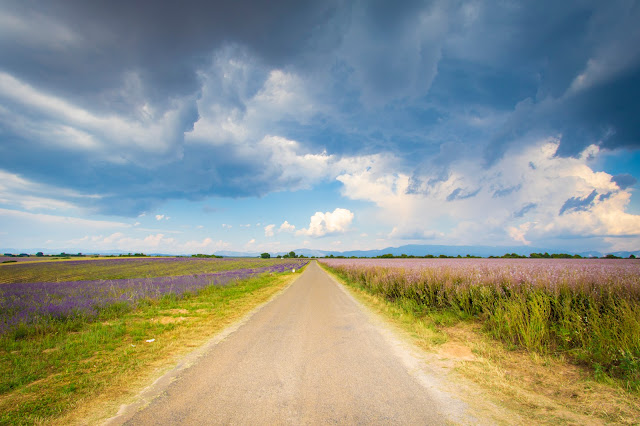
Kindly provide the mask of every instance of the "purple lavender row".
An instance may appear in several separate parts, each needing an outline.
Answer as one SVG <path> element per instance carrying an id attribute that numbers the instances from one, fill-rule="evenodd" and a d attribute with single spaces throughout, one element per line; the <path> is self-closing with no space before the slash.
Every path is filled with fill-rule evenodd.
<path id="1" fill-rule="evenodd" d="M 101 264 L 106 264 L 111 265 L 116 264 L 148 262 L 170 263 L 191 261 L 195 258 L 187 257 L 120 257 L 96 259 L 88 257 L 84 257 L 76 260 L 66 260 L 62 263 L 66 265 L 82 265 L 89 261 L 92 265 Z M 39 261 L 55 261 L 59 259 L 54 256 L 44 257 L 37 257 L 33 256 L 27 257 L 12 257 L 0 256 L 0 261 L 32 262 Z M 218 258 L 214 259 L 195 259 L 197 260 L 232 261 L 238 261 L 234 258 Z"/>
<path id="2" fill-rule="evenodd" d="M 193 273 L 215 273 L 224 270 L 231 270 L 255 267 L 264 267 L 268 265 L 286 265 L 296 261 L 287 259 L 279 261 L 249 258 L 118 258 L 117 259 L 73 260 L 60 263 L 54 262 L 34 262 L 15 265 L 0 268 L 0 284 L 21 282 L 50 281 L 69 281 L 81 279 L 87 280 L 121 278 L 132 278 L 154 276 L 181 275 Z"/>
<path id="3" fill-rule="evenodd" d="M 209 285 L 225 285 L 231 282 L 267 273 L 281 272 L 291 269 L 298 269 L 306 264 L 305 260 L 257 268 L 249 268 L 216 273 L 148 278 L 55 282 L 5 284 L 0 286 L 0 334 L 8 332 L 21 324 L 29 325 L 52 319 L 60 319 L 76 317 L 95 318 L 104 308 L 117 303 L 124 303 L 132 307 L 141 299 L 158 299 L 167 294 L 182 295 L 188 292 L 194 293 Z"/>

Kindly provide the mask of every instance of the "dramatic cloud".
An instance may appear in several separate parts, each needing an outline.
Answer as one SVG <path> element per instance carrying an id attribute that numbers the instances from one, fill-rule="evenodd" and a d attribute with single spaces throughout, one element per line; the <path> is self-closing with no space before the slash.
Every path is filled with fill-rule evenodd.
<path id="1" fill-rule="evenodd" d="M 567 211 L 588 211 L 593 205 L 593 203 L 597 195 L 597 191 L 593 190 L 589 195 L 583 198 L 577 197 L 572 197 L 565 202 L 562 206 L 559 212 L 559 216 L 563 214 Z"/>
<path id="2" fill-rule="evenodd" d="M 350 198 L 370 201 L 381 207 L 381 217 L 391 229 L 390 238 L 421 240 L 439 240 L 443 243 L 508 244 L 513 242 L 546 244 L 557 238 L 614 237 L 634 237 L 640 235 L 640 216 L 625 213 L 631 193 L 612 182 L 612 176 L 603 172 L 594 172 L 588 165 L 597 154 L 598 147 L 588 147 L 578 158 L 564 158 L 555 156 L 559 141 L 547 140 L 527 148 L 509 150 L 502 159 L 486 171 L 474 163 L 464 163 L 452 168 L 446 179 L 435 179 L 430 176 L 413 177 L 373 168 L 357 174 L 345 174 L 338 178 L 344 185 L 343 193 Z M 531 161 L 536 167 L 527 167 Z M 502 195 L 496 198 L 496 192 Z"/>
<path id="3" fill-rule="evenodd" d="M 622 191 L 636 184 L 638 180 L 631 175 L 629 174 L 620 174 L 622 175 L 617 175 L 612 177 L 612 181 L 616 183 Z"/>
<path id="4" fill-rule="evenodd" d="M 237 235 L 236 246 L 243 248 L 252 231 L 239 223 L 271 223 L 283 217 L 301 225 L 309 212 L 293 214 L 281 208 L 297 202 L 292 192 L 317 191 L 321 194 L 309 227 L 297 229 L 288 222 L 264 226 L 265 238 L 294 240 L 298 236 L 320 237 L 344 232 L 355 216 L 371 239 L 532 244 L 586 238 L 602 246 L 631 246 L 638 232 L 634 189 L 639 177 L 640 124 L 640 7 L 626 0 L 570 2 L 420 1 L 391 2 L 358 0 L 311 2 L 275 0 L 155 2 L 153 6 L 138 2 L 59 0 L 30 2 L 6 0 L 0 6 L 0 209 L 100 221 L 106 216 L 138 218 L 145 211 L 155 227 L 184 224 L 192 218 L 214 230 L 223 220 L 225 236 Z M 235 201 L 248 199 L 251 210 L 275 193 L 283 196 L 264 216 L 238 218 Z M 141 247 L 172 231 L 164 228 L 147 236 L 135 235 L 130 242 Z M 343 212 L 322 213 L 328 206 L 341 205 L 339 190 L 351 202 Z M 201 239 L 184 236 L 172 242 L 177 245 Z M 189 211 L 195 205 L 208 219 Z"/>
<path id="5" fill-rule="evenodd" d="M 405 2 L 401 4 L 379 4 L 371 8 L 371 2 L 363 1 L 354 4 L 351 14 L 351 25 L 346 29 L 339 52 L 339 57 L 354 69 L 354 79 L 362 89 L 363 101 L 377 103 L 400 97 L 425 95 L 437 73 L 437 65 L 442 53 L 442 45 L 447 33 L 449 21 L 444 5 L 438 2 Z"/>
<path id="6" fill-rule="evenodd" d="M 296 232 L 296 235 L 301 235 L 315 237 L 320 237 L 342 233 L 346 232 L 353 221 L 354 215 L 351 211 L 341 208 L 337 208 L 332 212 L 317 212 L 311 217 L 309 226 L 308 228 L 304 228 Z"/>

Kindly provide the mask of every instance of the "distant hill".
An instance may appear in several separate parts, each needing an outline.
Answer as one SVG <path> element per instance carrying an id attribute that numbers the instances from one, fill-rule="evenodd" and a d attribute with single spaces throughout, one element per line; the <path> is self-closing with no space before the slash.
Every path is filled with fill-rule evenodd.
<path id="1" fill-rule="evenodd" d="M 578 252 L 536 247 L 518 246 L 460 246 L 438 245 L 421 245 L 413 244 L 374 250 L 348 250 L 344 251 L 330 250 L 332 251 L 301 248 L 279 252 L 271 252 L 271 256 L 283 255 L 293 251 L 298 255 L 321 257 L 329 255 L 351 257 L 374 257 L 389 254 L 396 256 L 404 254 L 411 256 L 440 255 L 465 257 L 467 255 L 484 257 L 495 256 L 501 256 L 507 253 L 514 253 L 527 256 L 531 253 L 562 253 L 577 254 L 583 257 L 602 257 L 608 254 L 612 254 L 620 257 L 627 258 L 632 254 L 640 258 L 640 250 L 634 251 L 601 252 L 597 251 L 586 251 Z M 0 254 L 7 253 L 17 254 L 22 253 L 34 254 L 41 251 L 45 254 L 73 253 L 115 255 L 126 254 L 129 252 L 118 250 L 107 250 L 95 251 L 78 248 L 59 250 L 36 248 L 25 249 L 9 248 L 0 248 Z M 261 252 L 219 251 L 214 254 L 228 257 L 259 257 Z M 145 253 L 151 256 L 169 256 L 177 254 L 159 253 Z M 197 253 L 185 253 L 186 256 Z"/>
<path id="2" fill-rule="evenodd" d="M 219 251 L 214 253 L 217 255 L 228 257 L 259 257 L 262 252 L 248 252 L 228 251 Z"/>
<path id="3" fill-rule="evenodd" d="M 395 256 L 399 256 L 403 254 L 417 256 L 434 255 L 461 256 L 463 257 L 467 255 L 484 257 L 495 256 L 501 256 L 507 253 L 514 253 L 527 256 L 531 253 L 562 253 L 577 254 L 583 257 L 601 257 L 607 254 L 613 254 L 620 257 L 628 257 L 633 253 L 636 257 L 640 257 L 640 250 L 634 251 L 607 252 L 603 253 L 598 251 L 585 251 L 581 252 L 573 251 L 556 250 L 547 248 L 532 247 L 524 246 L 459 246 L 437 245 L 417 245 L 413 244 L 374 250 L 357 250 L 337 251 L 315 250 L 303 248 L 292 250 L 299 255 L 322 257 L 331 255 L 338 256 L 353 257 L 374 257 L 386 254 L 391 254 Z M 279 252 L 274 255 L 285 254 L 289 252 Z"/>

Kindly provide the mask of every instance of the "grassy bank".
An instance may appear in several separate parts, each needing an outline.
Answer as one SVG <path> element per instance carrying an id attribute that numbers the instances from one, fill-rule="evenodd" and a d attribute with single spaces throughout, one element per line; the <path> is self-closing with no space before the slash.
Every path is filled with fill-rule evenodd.
<path id="1" fill-rule="evenodd" d="M 472 381 L 474 385 L 464 382 L 465 395 L 480 395 L 474 402 L 475 409 L 485 412 L 499 423 L 510 424 L 600 424 L 604 423 L 627 424 L 636 424 L 640 414 L 640 400 L 636 391 L 629 391 L 624 381 L 599 377 L 590 369 L 583 365 L 577 365 L 563 354 L 540 354 L 509 343 L 501 343 L 488 333 L 481 318 L 468 315 L 456 310 L 430 309 L 409 298 L 400 297 L 390 298 L 322 263 L 324 268 L 342 282 L 359 301 L 385 318 L 417 346 L 436 356 L 438 363 L 429 357 L 431 368 L 455 368 L 455 372 Z M 506 407 L 508 411 L 498 413 L 496 407 Z"/>
<path id="2" fill-rule="evenodd" d="M 179 297 L 169 294 L 157 299 L 149 299 L 137 304 L 135 308 L 120 308 L 116 305 L 102 311 L 99 317 L 86 322 L 77 317 L 49 323 L 45 331 L 20 335 L 12 333 L 0 337 L 0 424 L 59 423 L 84 423 L 114 413 L 120 402 L 135 395 L 138 389 L 176 361 L 178 357 L 201 345 L 227 326 L 237 320 L 287 286 L 297 275 L 290 272 L 263 276 L 240 281 L 232 286 L 209 286 L 195 293 L 187 293 Z"/>

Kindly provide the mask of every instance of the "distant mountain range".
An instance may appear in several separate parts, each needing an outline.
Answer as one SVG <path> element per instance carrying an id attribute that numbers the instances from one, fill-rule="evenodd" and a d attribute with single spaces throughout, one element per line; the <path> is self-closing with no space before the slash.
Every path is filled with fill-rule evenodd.
<path id="1" fill-rule="evenodd" d="M 462 256 L 470 255 L 483 257 L 494 256 L 501 256 L 507 253 L 514 253 L 527 256 L 531 253 L 562 253 L 577 254 L 583 257 L 601 257 L 608 254 L 612 254 L 621 257 L 628 257 L 632 254 L 640 258 L 640 250 L 634 251 L 601 252 L 597 251 L 590 251 L 576 252 L 524 246 L 459 246 L 437 245 L 405 245 L 397 247 L 389 247 L 377 250 L 352 250 L 342 251 L 334 250 L 330 251 L 302 248 L 279 252 L 271 252 L 271 256 L 283 255 L 293 251 L 298 255 L 322 257 L 329 255 L 351 257 L 374 257 L 386 254 L 391 254 L 398 257 L 403 254 L 417 256 L 433 255 Z M 107 255 L 128 254 L 128 252 L 115 250 L 101 251 L 97 252 L 78 248 L 61 250 L 41 249 L 35 248 L 29 249 L 1 248 L 0 256 L 4 253 L 11 253 L 16 254 L 23 253 L 34 254 L 41 251 L 45 254 L 58 254 L 63 251 L 67 253 L 102 254 Z M 214 254 L 230 257 L 258 257 L 261 252 L 219 251 Z M 176 254 L 158 253 L 146 253 L 147 255 L 170 256 Z M 185 253 L 182 255 L 190 255 L 196 253 Z"/>
<path id="2" fill-rule="evenodd" d="M 461 256 L 463 257 L 467 255 L 484 257 L 495 256 L 501 256 L 507 253 L 514 253 L 527 256 L 531 253 L 562 253 L 577 254 L 583 257 L 601 257 L 608 254 L 613 254 L 620 257 L 628 257 L 632 254 L 640 258 L 640 250 L 634 251 L 603 252 L 595 251 L 588 251 L 576 252 L 524 246 L 459 246 L 437 245 L 405 245 L 397 247 L 388 247 L 383 249 L 371 250 L 331 251 L 304 249 L 292 250 L 299 255 L 322 257 L 329 255 L 351 257 L 374 257 L 386 254 L 391 254 L 395 256 L 399 256 L 403 254 L 417 256 L 434 255 Z M 274 255 L 285 254 L 289 252 L 279 252 Z M 226 255 L 223 252 L 217 254 Z"/>

